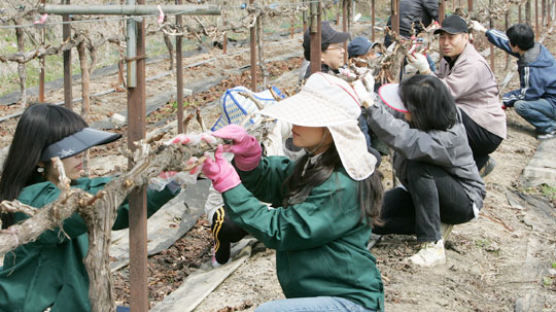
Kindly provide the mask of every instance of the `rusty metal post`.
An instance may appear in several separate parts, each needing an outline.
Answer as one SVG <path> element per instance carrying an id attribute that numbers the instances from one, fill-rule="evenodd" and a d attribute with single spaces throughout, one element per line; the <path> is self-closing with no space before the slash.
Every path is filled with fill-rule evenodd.
<path id="1" fill-rule="evenodd" d="M 473 0 L 468 0 L 468 12 L 472 12 L 473 10 Z"/>
<path id="2" fill-rule="evenodd" d="M 539 0 L 535 0 L 535 9 L 534 7 L 535 13 L 535 32 L 537 40 L 539 39 L 540 35 L 539 18 L 538 1 Z"/>
<path id="3" fill-rule="evenodd" d="M 372 0 L 371 3 L 371 25 L 372 23 L 371 30 L 371 38 L 374 43 L 375 41 L 375 25 L 376 21 L 375 10 L 375 0 Z"/>
<path id="4" fill-rule="evenodd" d="M 182 44 L 183 36 L 176 36 L 176 66 L 177 88 L 177 96 L 176 100 L 177 108 L 177 127 L 178 133 L 184 133 L 183 124 L 183 114 L 184 116 L 183 101 L 184 97 L 183 92 L 183 70 L 182 48 Z M 176 23 L 179 28 L 182 24 L 182 15 L 175 15 Z M 178 4 L 182 4 L 182 0 L 176 0 L 175 3 Z"/>
<path id="5" fill-rule="evenodd" d="M 392 0 L 391 3 L 391 21 L 392 31 L 393 31 L 397 34 L 399 34 L 399 27 L 400 23 L 399 16 L 399 0 Z"/>
<path id="6" fill-rule="evenodd" d="M 295 20 L 296 22 L 295 14 L 292 14 L 292 15 L 289 20 L 290 20 L 290 39 L 293 39 L 295 31 Z"/>
<path id="7" fill-rule="evenodd" d="M 551 0 L 548 0 L 546 3 L 546 9 L 547 23 L 546 21 L 547 28 L 550 28 L 551 21 L 552 19 L 551 4 Z"/>
<path id="8" fill-rule="evenodd" d="M 439 7 L 439 23 L 442 23 L 445 17 L 446 8 L 445 6 L 445 2 L 444 0 L 440 0 Z"/>
<path id="9" fill-rule="evenodd" d="M 302 15 L 303 31 L 304 34 L 306 32 L 308 27 L 307 22 L 307 11 L 305 10 L 303 10 Z M 308 1 L 304 0 L 303 1 L 303 3 L 305 3 Z"/>
<path id="10" fill-rule="evenodd" d="M 225 30 L 223 33 L 223 38 L 222 49 L 223 54 L 227 54 L 227 50 L 228 40 L 227 33 Z M 226 10 L 222 10 L 221 17 L 223 26 L 226 26 L 227 24 L 227 16 L 223 13 L 227 11 Z M 228 3 L 226 0 L 222 3 L 225 7 Z"/>
<path id="11" fill-rule="evenodd" d="M 343 0 L 342 7 L 342 31 L 347 33 L 348 29 L 348 1 L 352 1 L 350 0 Z M 344 64 L 347 63 L 348 56 L 347 51 L 347 41 L 343 43 L 344 47 Z"/>
<path id="12" fill-rule="evenodd" d="M 256 73 L 257 67 L 257 58 L 256 45 L 257 23 L 254 23 L 252 27 L 250 29 L 250 63 L 251 69 L 250 67 L 251 77 L 251 90 L 256 91 L 257 89 L 257 77 Z M 249 0 L 249 4 L 252 5 L 254 2 L 254 0 Z"/>
<path id="13" fill-rule="evenodd" d="M 132 312 L 148 312 L 147 265 L 147 220 L 146 197 L 146 187 L 144 186 L 131 192 L 129 196 L 129 220 L 130 268 L 130 307 Z M 132 150 L 136 149 L 134 142 L 141 140 L 145 137 L 145 125 L 146 113 L 145 100 L 146 96 L 145 83 L 145 19 L 137 23 L 136 58 L 136 88 L 128 87 L 128 147 Z M 137 0 L 138 4 L 144 4 L 146 0 Z M 133 166 L 133 161 L 129 159 L 129 166 Z M 128 3 L 133 2 L 135 0 L 128 0 Z"/>
<path id="14" fill-rule="evenodd" d="M 525 22 L 530 25 L 532 25 L 531 21 L 532 13 L 532 9 L 531 2 L 532 1 L 528 0 L 525 5 Z"/>
<path id="15" fill-rule="evenodd" d="M 336 15 L 336 26 L 339 26 L 340 24 L 340 13 L 343 9 L 344 5 L 344 0 L 340 1 L 342 2 L 338 2 L 338 5 Z M 342 21 L 343 19 L 343 13 L 342 15 Z"/>
<path id="16" fill-rule="evenodd" d="M 71 50 L 69 49 L 63 52 L 63 62 L 64 84 L 64 106 L 71 109 L 72 105 L 72 80 L 71 57 Z M 69 23 L 65 23 L 62 27 L 63 35 L 63 40 L 68 42 L 71 38 L 71 26 Z M 69 22 L 71 20 L 68 14 L 64 14 L 62 17 L 62 22 Z M 70 4 L 70 0 L 65 0 L 65 4 Z"/>
<path id="17" fill-rule="evenodd" d="M 321 33 L 322 29 L 321 24 L 321 11 L 322 9 L 321 2 L 317 0 L 316 2 L 312 1 L 310 5 L 310 27 L 309 27 L 311 43 L 310 46 L 311 46 L 310 61 L 311 73 L 320 72 L 321 70 Z"/>
<path id="18" fill-rule="evenodd" d="M 490 59 L 491 69 L 494 74 L 495 72 L 495 54 L 494 45 L 490 43 Z M 490 16 L 489 23 L 490 29 L 495 28 L 494 23 L 492 16 L 493 15 L 488 15 Z M 489 12 L 492 7 L 493 5 L 493 0 L 489 0 Z"/>
<path id="19" fill-rule="evenodd" d="M 507 30 L 509 27 L 509 18 L 510 10 L 509 10 L 505 12 L 504 19 L 505 30 Z M 507 70 L 509 68 L 510 64 L 510 57 L 509 53 L 505 53 L 505 70 Z"/>
<path id="20" fill-rule="evenodd" d="M 45 94 L 44 96 L 45 91 L 44 87 L 45 81 L 45 58 L 40 56 L 39 61 L 40 72 L 39 75 L 39 88 L 38 101 L 41 102 L 45 102 Z M 45 41 L 45 30 L 44 28 L 40 30 L 40 35 L 41 45 L 44 45 Z M 46 4 L 45 0 L 40 0 L 41 5 L 42 4 Z"/>
<path id="21" fill-rule="evenodd" d="M 544 28 L 546 20 L 545 21 L 546 13 L 546 0 L 542 0 L 541 7 L 541 29 Z"/>

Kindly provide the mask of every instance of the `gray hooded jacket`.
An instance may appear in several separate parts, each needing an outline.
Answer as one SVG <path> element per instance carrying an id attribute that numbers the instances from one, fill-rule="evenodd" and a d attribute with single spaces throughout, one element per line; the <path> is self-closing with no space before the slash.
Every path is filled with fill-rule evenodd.
<path id="1" fill-rule="evenodd" d="M 393 159 L 396 175 L 404 185 L 407 185 L 407 174 L 406 170 L 408 160 L 420 161 L 439 166 L 461 183 L 467 195 L 473 202 L 478 211 L 482 208 L 486 190 L 475 163 L 469 146 L 465 129 L 461 121 L 461 115 L 458 109 L 458 122 L 451 128 L 445 131 L 434 130 L 426 132 L 410 127 L 408 123 L 396 118 L 385 109 L 383 105 L 368 107 L 368 124 L 374 133 L 395 151 Z"/>

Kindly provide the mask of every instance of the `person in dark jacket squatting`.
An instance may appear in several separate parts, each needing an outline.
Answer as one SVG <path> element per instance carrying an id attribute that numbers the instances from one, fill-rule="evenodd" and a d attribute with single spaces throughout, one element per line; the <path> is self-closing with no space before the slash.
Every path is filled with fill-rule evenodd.
<path id="1" fill-rule="evenodd" d="M 384 294 L 382 281 L 373 256 L 365 247 L 371 232 L 371 225 L 378 217 L 382 192 L 380 173 L 375 171 L 376 158 L 367 151 L 367 145 L 357 121 L 361 112 L 358 98 L 349 84 L 341 79 L 324 73 L 314 73 L 299 93 L 262 110 L 261 114 L 292 123 L 294 145 L 306 149 L 307 154 L 295 162 L 280 156 L 262 157 L 259 142 L 238 125 L 231 125 L 216 131 L 212 135 L 233 141 L 226 149 L 234 153 L 233 166 L 222 155 L 223 147 L 219 146 L 213 159 L 208 156 L 203 166 L 203 173 L 212 180 L 214 188 L 221 193 L 224 199 L 226 212 L 235 223 L 270 248 L 276 249 L 276 264 L 277 276 L 286 299 L 264 303 L 254 310 L 258 312 L 305 311 L 331 311 L 360 312 L 384 310 Z M 269 208 L 263 203 L 271 203 L 273 208 Z"/>
<path id="2" fill-rule="evenodd" d="M 18 123 L 3 169 L 0 185 L 0 200 L 18 200 L 22 203 L 39 209 L 57 200 L 62 191 L 58 188 L 59 173 L 54 168 L 50 158 L 59 157 L 64 167 L 65 174 L 71 181 L 71 187 L 81 189 L 94 195 L 104 188 L 111 178 L 105 177 L 90 178 L 80 176 L 83 152 L 96 145 L 105 144 L 118 139 L 121 135 L 89 128 L 84 120 L 72 111 L 60 106 L 45 104 L 35 104 L 25 110 Z M 52 312 L 83 311 L 91 311 L 88 294 L 89 290 L 89 278 L 83 262 L 89 247 L 87 227 L 80 214 L 76 212 L 64 221 L 61 226 L 44 232 L 34 241 L 20 246 L 4 256 L 3 266 L 0 270 L 0 311 L 42 312 L 48 309 Z M 148 191 L 147 214 L 151 215 L 177 194 L 181 188 L 177 183 L 171 182 L 160 192 Z M 113 230 L 128 227 L 128 218 L 129 206 L 126 201 L 118 208 Z M 29 215 L 19 212 L 2 214 L 2 227 L 5 229 L 12 225 L 27 220 Z"/>
<path id="3" fill-rule="evenodd" d="M 385 109 L 384 105 L 375 105 L 368 108 L 369 125 L 376 135 L 394 150 L 393 163 L 396 174 L 402 185 L 386 192 L 381 211 L 382 224 L 374 224 L 373 232 L 379 234 L 415 234 L 422 245 L 420 251 L 409 258 L 410 262 L 420 266 L 435 266 L 446 262 L 444 240 L 452 225 L 467 222 L 477 217 L 486 193 L 484 184 L 475 165 L 462 120 L 462 111 L 456 107 L 454 100 L 446 86 L 437 77 L 426 75 L 416 75 L 403 81 L 401 85 L 391 84 L 382 86 L 378 91 L 383 103 L 398 111 L 403 113 L 405 120 L 396 118 Z"/>
<path id="4" fill-rule="evenodd" d="M 504 94 L 502 100 L 505 107 L 514 107 L 517 113 L 535 127 L 538 139 L 542 140 L 556 137 L 556 61 L 553 56 L 543 44 L 534 41 L 535 36 L 531 27 L 526 24 L 516 24 L 507 29 L 506 33 L 493 29 L 488 30 L 477 21 L 472 21 L 472 28 L 477 31 L 485 33 L 489 41 L 502 50 L 518 58 L 517 62 L 520 81 L 520 88 Z"/>

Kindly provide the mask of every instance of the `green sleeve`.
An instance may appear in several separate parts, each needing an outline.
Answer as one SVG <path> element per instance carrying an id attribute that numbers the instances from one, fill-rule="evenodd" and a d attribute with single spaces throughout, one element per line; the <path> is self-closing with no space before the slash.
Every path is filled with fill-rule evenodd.
<path id="1" fill-rule="evenodd" d="M 342 237 L 346 232 L 359 225 L 360 217 L 356 182 L 352 180 L 344 173 L 335 172 L 329 179 L 322 184 L 314 188 L 304 202 L 288 207 L 269 208 L 258 200 L 242 184 L 222 194 L 226 205 L 227 212 L 233 221 L 264 243 L 267 247 L 282 251 L 291 250 L 298 250 L 317 247 Z"/>
<path id="2" fill-rule="evenodd" d="M 66 234 L 71 239 L 81 235 L 87 232 L 87 227 L 84 220 L 78 213 L 74 213 L 64 221 L 62 227 L 66 235 L 60 232 L 60 228 L 57 228 L 43 232 L 35 242 L 41 244 L 55 244 L 60 243 L 67 239 Z M 179 192 L 171 192 L 168 187 L 159 192 L 152 190 L 147 190 L 147 216 L 149 217 L 171 199 Z M 105 177 L 91 179 L 87 178 L 79 179 L 74 187 L 82 189 L 92 194 L 95 194 L 102 189 L 113 178 Z M 128 227 L 128 223 L 129 206 L 127 198 L 118 208 L 115 222 L 112 228 L 115 230 Z M 60 190 L 53 185 L 43 189 L 44 195 L 39 196 L 41 204 L 36 206 L 41 208 L 57 199 L 60 194 Z M 22 221 L 28 217 L 18 213 L 16 216 L 16 222 Z M 38 204 L 38 201 L 33 204 Z"/>
<path id="3" fill-rule="evenodd" d="M 279 156 L 272 156 L 268 157 L 263 157 L 260 162 L 258 167 L 251 171 L 243 171 L 237 170 L 240 176 L 242 182 L 246 189 L 250 191 L 256 198 L 266 203 L 270 203 L 274 206 L 281 206 L 284 192 L 283 182 L 293 170 L 295 163 L 287 157 Z"/>

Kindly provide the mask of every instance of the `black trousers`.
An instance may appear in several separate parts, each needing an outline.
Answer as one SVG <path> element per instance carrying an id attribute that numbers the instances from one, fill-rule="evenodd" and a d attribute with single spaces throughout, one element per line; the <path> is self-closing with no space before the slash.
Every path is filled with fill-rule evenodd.
<path id="1" fill-rule="evenodd" d="M 468 197 L 459 181 L 440 167 L 421 162 L 410 161 L 407 168 L 408 180 L 407 190 L 401 187 L 394 188 L 385 193 L 381 213 L 382 225 L 373 225 L 373 232 L 379 234 L 416 234 L 418 241 L 425 242 L 437 241 L 441 238 L 440 223 L 459 224 L 469 221 L 474 218 L 473 203 Z"/>
<path id="2" fill-rule="evenodd" d="M 215 258 L 221 264 L 226 263 L 230 257 L 230 253 L 231 243 L 237 242 L 248 234 L 231 220 L 227 214 L 224 207 L 220 207 L 214 214 L 211 229 L 215 245 L 214 244 Z"/>
<path id="3" fill-rule="evenodd" d="M 486 130 L 473 121 L 464 111 L 460 109 L 462 115 L 462 119 L 467 135 L 470 147 L 473 153 L 473 156 L 478 169 L 481 170 L 488 160 L 490 154 L 496 150 L 503 140 L 502 138 Z"/>

